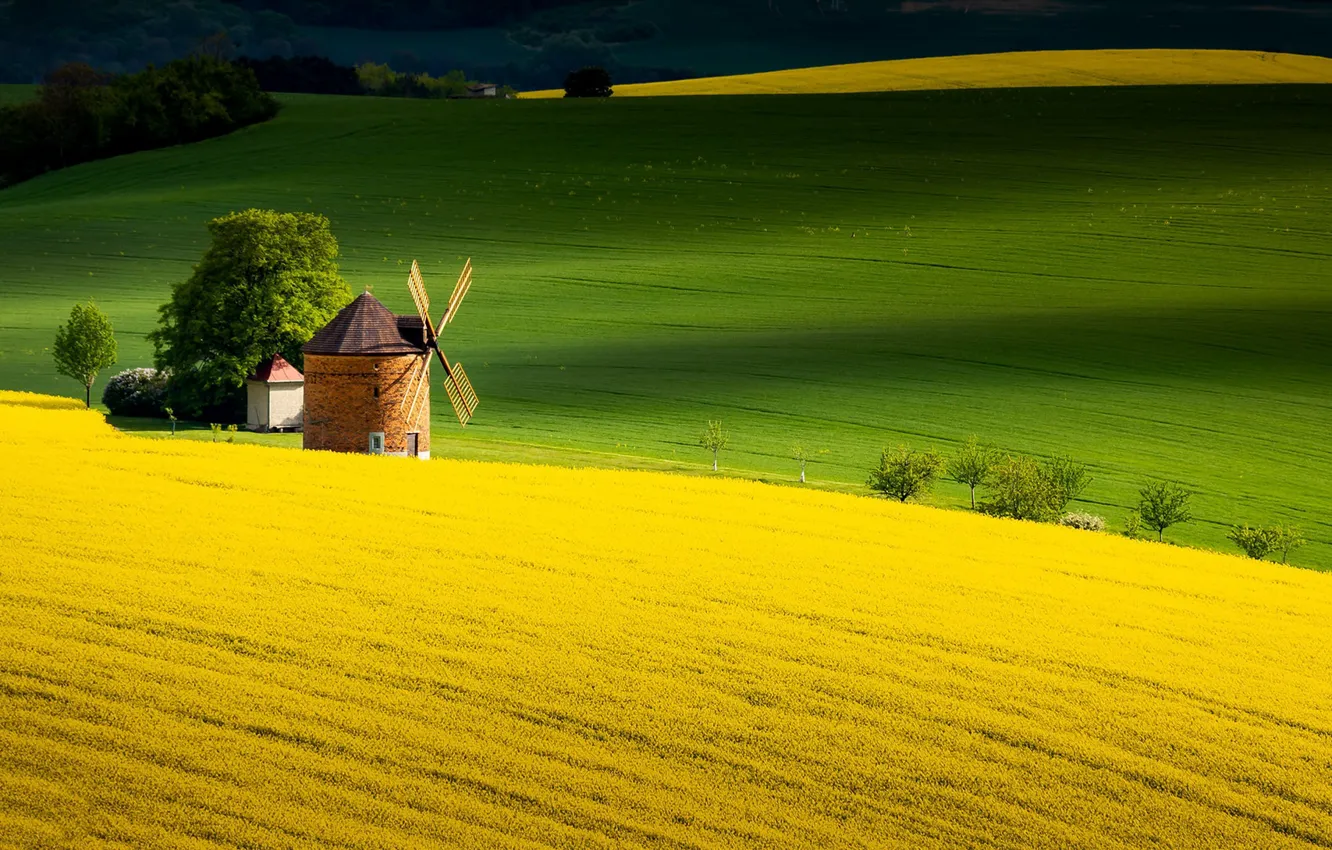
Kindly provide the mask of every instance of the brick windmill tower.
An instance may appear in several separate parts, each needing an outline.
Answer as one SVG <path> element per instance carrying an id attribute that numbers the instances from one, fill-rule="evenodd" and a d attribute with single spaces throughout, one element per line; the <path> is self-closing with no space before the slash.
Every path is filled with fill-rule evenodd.
<path id="1" fill-rule="evenodd" d="M 424 282 L 415 260 L 407 283 L 419 315 L 397 317 L 367 291 L 345 307 L 304 346 L 305 378 L 303 448 L 311 449 L 430 458 L 430 398 L 429 377 L 432 352 L 444 369 L 444 387 L 461 424 L 465 427 L 477 408 L 478 399 L 460 363 L 450 363 L 438 345 L 438 333 L 452 321 L 471 284 L 471 264 L 468 260 L 438 325 L 432 323 Z"/>

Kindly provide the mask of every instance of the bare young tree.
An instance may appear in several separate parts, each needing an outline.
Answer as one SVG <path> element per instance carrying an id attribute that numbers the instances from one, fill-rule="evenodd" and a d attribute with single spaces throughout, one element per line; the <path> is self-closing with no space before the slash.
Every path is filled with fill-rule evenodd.
<path id="1" fill-rule="evenodd" d="M 828 454 L 828 449 L 812 450 L 802 443 L 797 443 L 792 446 L 791 450 L 792 458 L 800 464 L 799 483 L 806 483 L 806 466 L 809 461 L 820 455 Z"/>
<path id="2" fill-rule="evenodd" d="M 729 435 L 723 428 L 720 420 L 709 420 L 705 431 L 700 439 L 700 445 L 712 453 L 712 471 L 718 471 L 718 456 L 721 449 L 729 448 Z"/>

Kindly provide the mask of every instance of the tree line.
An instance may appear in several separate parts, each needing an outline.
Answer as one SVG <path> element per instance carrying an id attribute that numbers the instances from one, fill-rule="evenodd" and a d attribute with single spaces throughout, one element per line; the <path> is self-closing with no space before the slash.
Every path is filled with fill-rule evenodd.
<path id="1" fill-rule="evenodd" d="M 1081 497 L 1094 480 L 1086 465 L 1062 454 L 1043 459 L 1004 452 L 972 435 L 952 455 L 946 457 L 932 449 L 913 449 L 904 445 L 882 450 L 878 465 L 869 471 L 866 484 L 873 493 L 902 502 L 920 500 L 928 494 L 937 480 L 948 480 L 968 487 L 971 510 L 997 517 L 1058 524 L 1089 531 L 1104 531 L 1107 525 L 1102 517 L 1090 513 L 1068 511 L 1070 504 Z M 1137 538 L 1150 531 L 1163 543 L 1166 530 L 1193 520 L 1191 505 L 1194 491 L 1175 481 L 1152 481 L 1139 488 L 1137 505 L 1128 515 L 1123 534 Z M 1284 564 L 1291 553 L 1308 543 L 1299 527 L 1283 524 L 1254 527 L 1245 524 L 1233 526 L 1227 536 L 1247 556 L 1259 560 L 1279 555 Z M 719 453 L 731 445 L 730 434 L 718 420 L 709 420 L 698 443 L 711 454 L 713 472 L 719 471 Z M 807 463 L 827 450 L 813 451 L 803 443 L 792 446 L 791 457 L 799 464 L 799 481 L 805 484 Z"/>
<path id="2" fill-rule="evenodd" d="M 39 88 L 36 100 L 0 108 L 0 186 L 10 185 L 56 169 L 113 156 L 203 140 L 272 118 L 279 110 L 277 102 L 261 89 L 251 70 L 206 56 L 194 56 L 134 74 L 108 75 L 85 64 L 67 64 L 49 75 Z"/>
<path id="3" fill-rule="evenodd" d="M 469 96 L 469 87 L 479 83 L 460 70 L 451 70 L 439 76 L 434 76 L 422 69 L 399 71 L 386 64 L 367 62 L 354 66 L 340 65 L 323 56 L 312 55 L 287 58 L 275 55 L 265 59 L 242 57 L 235 60 L 236 64 L 253 72 L 262 88 L 270 92 L 421 98 L 456 98 Z M 517 93 L 511 86 L 498 86 L 498 97 L 508 97 Z"/>

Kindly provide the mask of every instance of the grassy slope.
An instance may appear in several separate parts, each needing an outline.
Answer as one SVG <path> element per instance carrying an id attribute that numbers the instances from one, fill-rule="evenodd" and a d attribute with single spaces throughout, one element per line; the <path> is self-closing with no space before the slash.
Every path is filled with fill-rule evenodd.
<path id="1" fill-rule="evenodd" d="M 33 96 L 35 90 L 35 86 L 25 85 L 0 84 L 0 106 L 21 102 L 26 100 Z"/>
<path id="2" fill-rule="evenodd" d="M 1101 86 L 1111 85 L 1332 83 L 1332 59 L 1288 54 L 1214 50 L 1073 50 L 1006 53 L 883 61 L 654 83 L 616 86 L 616 96 L 843 93 L 970 88 Z M 563 97 L 562 89 L 523 94 L 529 98 Z"/>
<path id="3" fill-rule="evenodd" d="M 304 847 L 957 847 L 1324 847 L 1332 843 L 1331 712 L 1328 576 L 1106 536 L 825 494 L 659 475 L 263 451 L 254 447 L 139 440 L 113 434 L 94 414 L 26 408 L 0 393 L 0 843 L 7 846 Z"/>
<path id="4" fill-rule="evenodd" d="M 1332 228 L 1332 157 L 1327 148 L 1332 90 L 1324 86 L 928 92 L 848 96 L 473 103 L 294 98 L 279 120 L 225 139 L 75 168 L 0 193 L 0 385 L 74 394 L 79 388 L 53 374 L 45 347 L 72 300 L 95 295 L 121 330 L 122 366 L 145 364 L 156 307 L 205 248 L 207 218 L 247 205 L 327 212 L 345 248 L 345 274 L 406 312 L 405 264 L 419 256 L 436 301 L 445 298 L 464 256 L 476 257 L 477 281 L 445 347 L 466 364 L 484 404 L 474 426 L 461 433 L 436 394 L 436 453 L 446 456 L 479 445 L 519 458 L 527 445 L 569 447 L 622 464 L 630 456 L 702 464 L 696 438 L 706 418 L 721 418 L 735 435 L 724 466 L 791 477 L 787 448 L 794 439 L 831 450 L 813 477 L 858 484 L 885 442 L 949 446 L 975 432 L 1017 451 L 1072 453 L 1096 466 L 1091 508 L 1118 521 L 1144 478 L 1169 475 L 1199 487 L 1198 522 L 1175 533 L 1178 539 L 1225 548 L 1228 523 L 1296 520 L 1316 539 L 1299 562 L 1332 567 L 1332 445 L 1326 436 L 1330 371 L 1328 252 Z M 964 491 L 950 485 L 937 498 L 958 505 Z"/>

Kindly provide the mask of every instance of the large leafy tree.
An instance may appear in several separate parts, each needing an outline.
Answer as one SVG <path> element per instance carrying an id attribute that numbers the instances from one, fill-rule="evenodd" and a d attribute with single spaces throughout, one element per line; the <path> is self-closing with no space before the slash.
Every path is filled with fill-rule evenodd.
<path id="1" fill-rule="evenodd" d="M 68 322 L 58 328 L 52 351 L 58 372 L 79 381 L 85 388 L 85 405 L 90 407 L 91 388 L 99 372 L 113 365 L 117 359 L 117 346 L 112 325 L 108 317 L 93 303 L 74 304 Z"/>
<path id="2" fill-rule="evenodd" d="M 311 214 L 251 210 L 219 217 L 208 224 L 213 241 L 189 279 L 173 287 L 170 301 L 160 308 L 159 327 L 149 335 L 155 347 L 157 368 L 170 370 L 169 398 L 174 409 L 185 417 L 228 421 L 244 414 L 244 377 L 263 359 L 277 352 L 299 368 L 304 367 L 300 348 L 351 299 L 350 289 L 337 270 L 338 244 L 325 217 Z"/>

